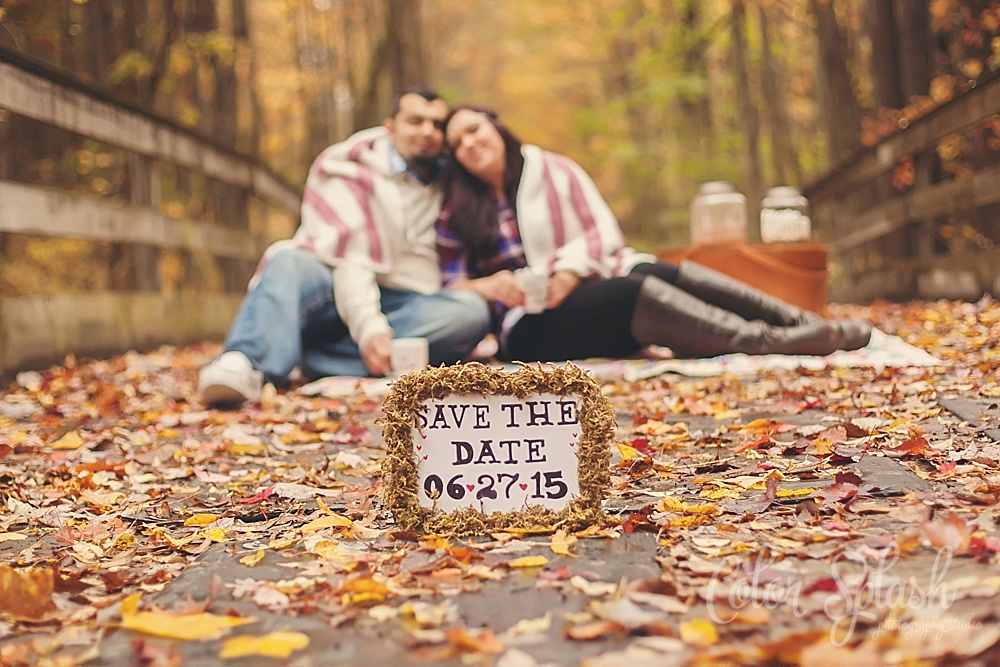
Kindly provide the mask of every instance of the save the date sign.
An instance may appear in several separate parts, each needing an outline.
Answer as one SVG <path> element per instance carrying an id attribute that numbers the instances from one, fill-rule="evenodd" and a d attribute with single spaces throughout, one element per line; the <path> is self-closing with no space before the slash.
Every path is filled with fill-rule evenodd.
<path id="1" fill-rule="evenodd" d="M 543 393 L 521 399 L 500 395 L 475 396 L 455 395 L 425 401 L 418 410 L 412 440 L 418 468 L 417 481 L 419 505 L 449 512 L 469 506 L 485 513 L 516 510 L 535 505 L 554 510 L 561 509 L 579 495 L 578 459 L 581 429 L 576 398 Z"/>
<path id="2" fill-rule="evenodd" d="M 558 525 L 566 529 L 596 525 L 608 519 L 601 508 L 610 484 L 610 443 L 616 429 L 614 412 L 594 379 L 570 362 L 562 366 L 520 364 L 516 370 L 494 368 L 474 361 L 405 374 L 393 383 L 383 403 L 382 431 L 387 451 L 382 464 L 382 500 L 400 530 L 428 533 L 468 534 L 511 529 L 549 530 Z"/>

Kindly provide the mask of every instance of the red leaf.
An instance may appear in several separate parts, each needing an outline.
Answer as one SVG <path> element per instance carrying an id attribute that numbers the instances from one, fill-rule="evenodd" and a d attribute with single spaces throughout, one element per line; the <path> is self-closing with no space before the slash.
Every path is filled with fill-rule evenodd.
<path id="1" fill-rule="evenodd" d="M 825 503 L 840 502 L 854 498 L 858 495 L 858 486 L 848 483 L 836 483 L 814 493 L 813 497 L 821 498 Z"/>
<path id="2" fill-rule="evenodd" d="M 273 486 L 268 486 L 259 493 L 253 496 L 237 500 L 238 503 L 246 505 L 258 503 L 273 495 Z"/>

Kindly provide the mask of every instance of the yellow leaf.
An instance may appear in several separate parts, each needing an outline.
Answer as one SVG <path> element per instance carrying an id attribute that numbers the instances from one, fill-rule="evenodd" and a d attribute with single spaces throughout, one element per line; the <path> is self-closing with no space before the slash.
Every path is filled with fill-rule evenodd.
<path id="1" fill-rule="evenodd" d="M 525 568 L 542 567 L 548 563 L 548 559 L 544 556 L 539 555 L 537 556 L 527 556 L 515 559 L 508 562 L 508 566 L 512 568 Z"/>
<path id="2" fill-rule="evenodd" d="M 263 558 L 265 553 L 263 549 L 259 549 L 255 554 L 248 555 L 240 559 L 238 561 L 248 567 L 252 567 L 259 563 Z"/>
<path id="3" fill-rule="evenodd" d="M 717 500 L 729 498 L 739 498 L 742 494 L 742 489 L 736 488 L 717 488 L 715 489 L 709 489 L 701 491 L 699 495 L 712 500 Z"/>
<path id="4" fill-rule="evenodd" d="M 162 536 L 168 540 L 172 546 L 177 547 L 181 547 L 189 543 L 195 539 L 196 535 L 192 535 L 185 538 L 177 539 L 174 538 L 165 532 L 161 531 Z"/>
<path id="5" fill-rule="evenodd" d="M 666 524 L 667 527 L 674 528 L 690 528 L 701 525 L 711 525 L 713 521 L 708 516 L 702 515 L 685 515 L 669 520 Z"/>
<path id="6" fill-rule="evenodd" d="M 552 537 L 550 547 L 553 552 L 560 555 L 570 556 L 574 556 L 570 549 L 577 541 L 577 537 L 567 534 L 566 530 L 558 530 Z"/>
<path id="7" fill-rule="evenodd" d="M 229 453 L 236 455 L 246 455 L 251 456 L 262 455 L 267 452 L 267 448 L 265 444 L 261 443 L 233 443 L 228 447 Z"/>
<path id="8" fill-rule="evenodd" d="M 634 433 L 646 435 L 662 435 L 667 434 L 677 429 L 677 425 L 673 425 L 660 421 L 654 420 L 650 420 L 632 429 Z"/>
<path id="9" fill-rule="evenodd" d="M 631 446 L 621 442 L 615 442 L 616 446 L 620 455 L 624 461 L 627 461 L 644 456 L 643 454 Z"/>
<path id="10" fill-rule="evenodd" d="M 205 536 L 209 538 L 214 542 L 221 543 L 226 541 L 225 533 L 226 533 L 225 529 L 217 527 L 205 531 Z"/>
<path id="11" fill-rule="evenodd" d="M 371 540 L 376 539 L 386 532 L 386 531 L 368 527 L 358 522 L 354 522 L 352 526 L 352 536 L 357 539 L 364 540 Z"/>
<path id="12" fill-rule="evenodd" d="M 717 506 L 712 504 L 690 505 L 672 497 L 665 497 L 658 502 L 657 508 L 659 511 L 690 514 L 715 515 L 721 513 Z"/>
<path id="13" fill-rule="evenodd" d="M 342 549 L 339 542 L 325 539 L 319 541 L 311 544 L 307 543 L 307 550 L 324 559 L 343 562 L 354 559 L 355 555 Z"/>
<path id="14" fill-rule="evenodd" d="M 308 646 L 310 642 L 309 636 L 303 633 L 288 631 L 279 631 L 260 636 L 244 635 L 231 638 L 226 640 L 220 653 L 220 658 L 224 659 L 251 656 L 263 656 L 275 658 L 288 658 L 294 651 L 302 649 Z"/>
<path id="15" fill-rule="evenodd" d="M 141 593 L 135 593 L 122 600 L 120 612 L 123 617 L 127 615 L 135 614 L 138 610 L 138 605 L 141 598 Z"/>
<path id="16" fill-rule="evenodd" d="M 679 632 L 681 640 L 690 645 L 703 648 L 715 644 L 719 639 L 719 634 L 714 624 L 707 619 L 698 618 L 683 622 L 679 626 Z"/>
<path id="17" fill-rule="evenodd" d="M 552 615 L 551 612 L 547 612 L 544 616 L 532 619 L 522 619 L 508 629 L 507 634 L 514 637 L 533 634 L 539 634 L 547 632 L 551 626 Z"/>
<path id="18" fill-rule="evenodd" d="M 200 527 L 208 526 L 217 520 L 216 516 L 211 514 L 199 513 L 192 516 L 185 520 L 184 526 L 191 527 L 191 526 Z"/>
<path id="19" fill-rule="evenodd" d="M 305 525 L 301 529 L 303 533 L 314 533 L 329 527 L 353 527 L 353 522 L 348 518 L 340 515 L 332 514 L 312 521 Z"/>
<path id="20" fill-rule="evenodd" d="M 817 488 L 800 488 L 798 489 L 778 489 L 775 494 L 777 498 L 789 498 L 809 496 L 810 495 L 821 490 Z"/>
<path id="21" fill-rule="evenodd" d="M 449 540 L 445 537 L 439 536 L 434 536 L 419 540 L 427 549 L 434 550 L 445 550 L 449 549 L 451 545 Z"/>
<path id="22" fill-rule="evenodd" d="M 346 605 L 352 603 L 357 604 L 366 603 L 371 601 L 380 602 L 384 600 L 391 592 L 385 584 L 370 577 L 363 576 L 361 577 L 347 579 L 343 585 L 342 603 Z"/>
<path id="23" fill-rule="evenodd" d="M 274 536 L 269 541 L 268 548 L 279 550 L 283 550 L 292 546 L 299 542 L 299 538 L 292 536 Z"/>
<path id="24" fill-rule="evenodd" d="M 51 449 L 58 450 L 75 450 L 81 447 L 85 443 L 82 437 L 77 431 L 73 431 L 67 433 L 50 445 Z"/>
<path id="25" fill-rule="evenodd" d="M 172 639 L 189 640 L 215 639 L 222 636 L 230 628 L 255 622 L 255 618 L 243 618 L 231 616 L 221 616 L 205 612 L 178 615 L 154 612 L 143 612 L 125 613 L 125 605 L 123 602 L 122 627 L 152 635 Z"/>
<path id="26" fill-rule="evenodd" d="M 324 501 L 321 497 L 317 496 L 316 499 L 317 504 L 322 511 L 328 515 L 334 515 L 334 513 Z"/>

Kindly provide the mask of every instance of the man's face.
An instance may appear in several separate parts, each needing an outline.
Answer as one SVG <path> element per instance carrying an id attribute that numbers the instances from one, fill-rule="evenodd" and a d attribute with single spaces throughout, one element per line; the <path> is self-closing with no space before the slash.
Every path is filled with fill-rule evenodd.
<path id="1" fill-rule="evenodd" d="M 387 119 L 384 123 L 396 149 L 406 162 L 412 166 L 426 166 L 436 162 L 442 150 L 444 137 L 443 132 L 443 122 L 448 112 L 448 106 L 442 99 L 428 101 L 418 94 L 407 94 L 400 99 L 400 111 L 393 118 Z"/>

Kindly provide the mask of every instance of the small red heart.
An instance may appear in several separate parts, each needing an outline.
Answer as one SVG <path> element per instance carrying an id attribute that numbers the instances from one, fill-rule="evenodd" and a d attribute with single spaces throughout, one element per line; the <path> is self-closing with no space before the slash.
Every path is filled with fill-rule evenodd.
<path id="1" fill-rule="evenodd" d="M 572 432 L 572 437 L 576 438 L 578 434 L 574 432 L 573 434 Z"/>
<path id="2" fill-rule="evenodd" d="M 522 490 L 526 490 L 528 485 L 525 483 L 520 483 L 519 486 L 521 489 Z"/>
<path id="3" fill-rule="evenodd" d="M 423 458 L 424 461 L 428 460 L 428 455 L 424 455 Z"/>
<path id="4" fill-rule="evenodd" d="M 421 434 L 421 438 L 424 439 L 428 438 L 427 437 L 425 434 Z"/>
<path id="5" fill-rule="evenodd" d="M 575 442 L 571 442 L 570 445 L 570 447 L 575 447 L 576 445 L 576 443 Z"/>
<path id="6" fill-rule="evenodd" d="M 472 491 L 475 487 L 475 485 L 471 484 L 467 484 L 466 486 L 469 491 Z"/>
<path id="7" fill-rule="evenodd" d="M 418 445 L 416 445 L 416 449 L 419 451 L 422 450 L 422 446 Z"/>

